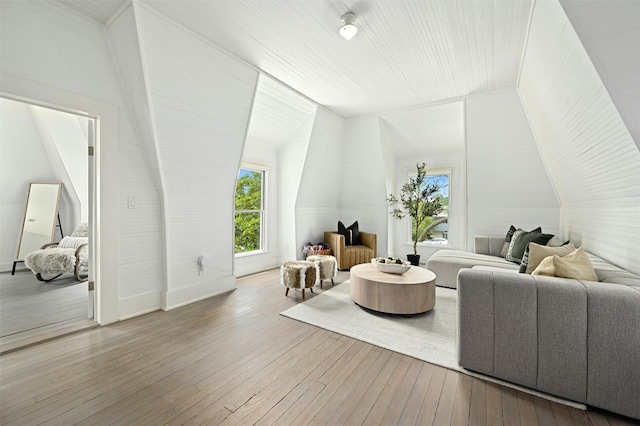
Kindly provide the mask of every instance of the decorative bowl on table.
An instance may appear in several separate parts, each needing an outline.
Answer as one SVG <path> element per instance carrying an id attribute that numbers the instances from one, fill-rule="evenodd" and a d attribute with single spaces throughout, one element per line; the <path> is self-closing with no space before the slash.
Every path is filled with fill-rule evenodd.
<path id="1" fill-rule="evenodd" d="M 394 258 L 389 257 L 389 258 L 378 257 L 376 258 L 372 258 L 371 262 L 379 271 L 387 273 L 398 274 L 402 274 L 408 271 L 411 267 L 410 262 L 404 261 L 400 259 Z"/>

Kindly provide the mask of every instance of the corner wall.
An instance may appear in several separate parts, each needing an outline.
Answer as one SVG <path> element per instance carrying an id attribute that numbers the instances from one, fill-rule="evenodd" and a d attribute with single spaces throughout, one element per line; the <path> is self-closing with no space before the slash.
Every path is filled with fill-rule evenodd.
<path id="1" fill-rule="evenodd" d="M 168 271 L 163 296 L 163 309 L 170 309 L 227 291 L 235 288 L 235 277 L 233 273 L 234 231 L 233 201 L 235 185 L 259 72 L 149 8 L 141 7 L 135 10 L 151 113 L 164 185 L 166 246 Z M 209 265 L 201 275 L 197 260 L 200 255 L 212 259 Z"/>
<path id="2" fill-rule="evenodd" d="M 640 153 L 585 50 L 558 1 L 538 1 L 535 6 L 519 87 L 520 95 L 536 137 L 537 142 L 561 205 L 562 238 L 583 246 L 589 251 L 635 273 L 640 273 Z"/>
<path id="3" fill-rule="evenodd" d="M 468 207 L 467 249 L 474 251 L 474 235 L 505 235 L 510 225 L 529 230 L 541 226 L 543 232 L 558 235 L 560 230 L 559 217 L 559 204 L 550 181 L 517 92 L 515 88 L 469 97 L 466 101 L 467 152 L 467 191 Z"/>

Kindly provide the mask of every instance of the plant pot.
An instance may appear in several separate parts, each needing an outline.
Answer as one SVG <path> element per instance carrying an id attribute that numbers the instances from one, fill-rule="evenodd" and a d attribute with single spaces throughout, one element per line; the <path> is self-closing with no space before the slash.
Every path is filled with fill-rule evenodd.
<path id="1" fill-rule="evenodd" d="M 420 254 L 407 254 L 407 260 L 414 266 L 419 266 Z"/>

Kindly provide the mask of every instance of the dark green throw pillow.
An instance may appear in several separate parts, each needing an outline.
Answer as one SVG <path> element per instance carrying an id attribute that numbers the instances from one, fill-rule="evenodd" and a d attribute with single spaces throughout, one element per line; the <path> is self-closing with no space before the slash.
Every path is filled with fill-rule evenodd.
<path id="1" fill-rule="evenodd" d="M 505 236 L 505 241 L 502 248 L 500 255 L 500 257 L 506 258 L 506 256 L 508 252 L 509 246 L 513 236 L 517 229 L 515 226 L 511 225 Z M 538 227 L 529 232 L 542 232 L 541 227 Z"/>
<path id="2" fill-rule="evenodd" d="M 545 245 L 553 238 L 554 234 L 545 234 L 538 232 L 529 232 L 519 229 L 514 233 L 505 259 L 512 262 L 521 263 L 526 247 L 531 241 L 541 245 Z"/>

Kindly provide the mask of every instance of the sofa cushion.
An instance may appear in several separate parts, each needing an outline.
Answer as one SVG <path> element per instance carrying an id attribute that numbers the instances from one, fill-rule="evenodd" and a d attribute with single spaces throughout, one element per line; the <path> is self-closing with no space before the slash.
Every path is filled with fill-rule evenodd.
<path id="1" fill-rule="evenodd" d="M 533 231 L 528 232 L 521 229 L 517 229 L 513 236 L 505 259 L 509 261 L 520 263 L 524 254 L 527 245 L 531 242 L 535 242 L 542 245 L 546 245 L 553 237 L 553 234 L 545 234 Z"/>
<path id="2" fill-rule="evenodd" d="M 584 249 L 582 247 L 564 256 L 554 255 L 544 258 L 532 273 L 532 275 L 541 275 L 566 278 L 591 281 L 597 281 L 598 278 L 592 265 Z"/>
<path id="3" fill-rule="evenodd" d="M 471 268 L 478 265 L 493 267 L 504 269 L 518 270 L 518 266 L 499 257 L 457 250 L 440 250 L 435 253 L 427 260 L 426 267 L 436 274 L 436 285 L 442 287 L 457 288 L 457 275 L 460 270 L 464 268 Z"/>

